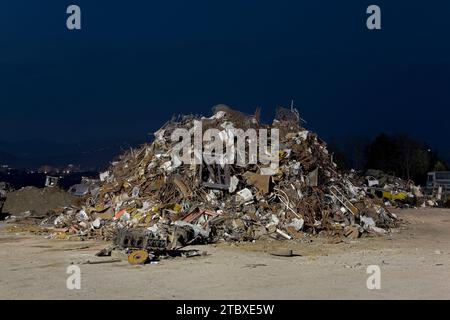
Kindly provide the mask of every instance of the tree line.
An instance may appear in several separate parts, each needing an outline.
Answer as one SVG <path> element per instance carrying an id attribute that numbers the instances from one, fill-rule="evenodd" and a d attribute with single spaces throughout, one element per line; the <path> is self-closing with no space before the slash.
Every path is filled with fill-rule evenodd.
<path id="1" fill-rule="evenodd" d="M 419 184 L 424 184 L 426 181 L 427 172 L 434 171 L 445 171 L 449 169 L 448 163 L 441 157 L 438 151 L 406 134 L 396 134 L 392 135 L 384 134 L 380 134 L 372 140 L 364 138 L 354 138 L 345 145 L 339 147 L 333 144 L 328 147 L 333 154 L 334 160 L 340 167 L 347 169 L 355 169 L 361 171 L 365 171 L 369 169 L 377 169 L 402 178 L 408 180 L 412 180 Z"/>

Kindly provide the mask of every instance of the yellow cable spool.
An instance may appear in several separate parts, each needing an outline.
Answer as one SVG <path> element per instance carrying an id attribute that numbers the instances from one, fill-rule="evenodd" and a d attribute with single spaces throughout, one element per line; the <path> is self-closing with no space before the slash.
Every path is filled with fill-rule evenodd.
<path id="1" fill-rule="evenodd" d="M 128 255 L 128 262 L 132 265 L 141 265 L 145 263 L 148 260 L 149 256 L 148 252 L 144 250 L 136 250 L 138 251 L 134 251 Z"/>

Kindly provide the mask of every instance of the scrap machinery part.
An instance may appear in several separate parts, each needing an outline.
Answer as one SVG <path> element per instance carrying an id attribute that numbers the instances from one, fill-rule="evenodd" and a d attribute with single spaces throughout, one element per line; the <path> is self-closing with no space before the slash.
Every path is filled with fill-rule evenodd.
<path id="1" fill-rule="evenodd" d="M 158 250 L 162 250 L 166 249 L 168 244 L 166 240 L 155 238 L 152 233 L 145 229 L 129 229 L 123 228 L 118 231 L 116 236 L 113 242 L 120 248 L 125 248 L 138 249 L 150 251 Z"/>

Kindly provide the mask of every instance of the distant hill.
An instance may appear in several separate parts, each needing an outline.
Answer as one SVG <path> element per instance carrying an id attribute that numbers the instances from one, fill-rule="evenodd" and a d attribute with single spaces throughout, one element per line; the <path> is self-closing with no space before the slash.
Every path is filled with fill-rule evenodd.
<path id="1" fill-rule="evenodd" d="M 147 142 L 138 140 L 128 141 L 90 142 L 68 143 L 62 143 L 40 140 L 28 140 L 13 143 L 9 142 L 0 142 L 0 164 L 7 164 L 15 168 L 28 169 L 36 169 L 43 165 L 49 165 L 57 167 L 64 166 L 69 164 L 80 165 L 82 170 L 100 170 L 108 166 L 113 159 L 131 147 L 135 147 Z"/>
<path id="2" fill-rule="evenodd" d="M 15 163 L 13 164 L 18 164 L 21 162 L 20 158 L 17 157 L 7 152 L 0 150 L 0 164 L 10 164 Z"/>

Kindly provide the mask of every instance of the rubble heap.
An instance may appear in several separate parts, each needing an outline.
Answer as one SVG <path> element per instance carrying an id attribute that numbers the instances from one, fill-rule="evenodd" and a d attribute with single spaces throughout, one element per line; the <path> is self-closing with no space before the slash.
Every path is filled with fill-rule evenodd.
<path id="1" fill-rule="evenodd" d="M 80 210 L 69 208 L 45 220 L 44 223 L 51 223 L 68 233 L 97 238 L 112 239 L 118 230 L 140 229 L 153 238 L 166 240 L 174 246 L 184 245 L 195 242 L 236 241 L 270 238 L 281 239 L 298 239 L 308 234 L 324 234 L 357 237 L 364 233 L 385 233 L 398 223 L 396 216 L 388 211 L 381 203 L 376 203 L 365 194 L 364 190 L 353 185 L 347 177 L 339 172 L 323 141 L 316 134 L 303 129 L 297 109 L 279 108 L 272 125 L 260 124 L 259 113 L 249 116 L 222 105 L 214 108 L 214 115 L 209 118 L 190 116 L 181 116 L 168 122 L 156 133 L 154 142 L 128 151 L 105 172 L 100 175 L 102 185 L 87 197 L 85 206 Z M 277 169 L 259 164 L 243 165 L 198 165 L 182 164 L 171 157 L 176 142 L 171 141 L 171 135 L 176 128 L 191 130 L 194 126 L 194 121 L 201 121 L 203 133 L 209 128 L 220 128 L 226 139 L 229 128 L 279 130 L 279 165 Z"/>
<path id="2" fill-rule="evenodd" d="M 390 206 L 394 206 L 402 208 L 417 207 L 436 207 L 440 205 L 439 202 L 443 202 L 438 200 L 437 194 L 429 190 L 423 190 L 420 186 L 415 184 L 413 180 L 405 180 L 390 174 L 388 174 L 380 170 L 368 169 L 365 174 L 365 180 L 360 176 L 351 181 L 355 184 L 365 186 L 366 193 L 383 200 L 384 204 Z"/>
<path id="3" fill-rule="evenodd" d="M 28 217 L 32 216 L 37 218 L 46 216 L 47 212 L 56 208 L 61 208 L 76 204 L 77 199 L 62 190 L 55 188 L 46 188 L 42 189 L 29 186 L 30 187 L 25 187 L 15 191 L 5 194 L 6 199 L 3 208 L 3 212 L 18 218 L 21 217 Z"/>

